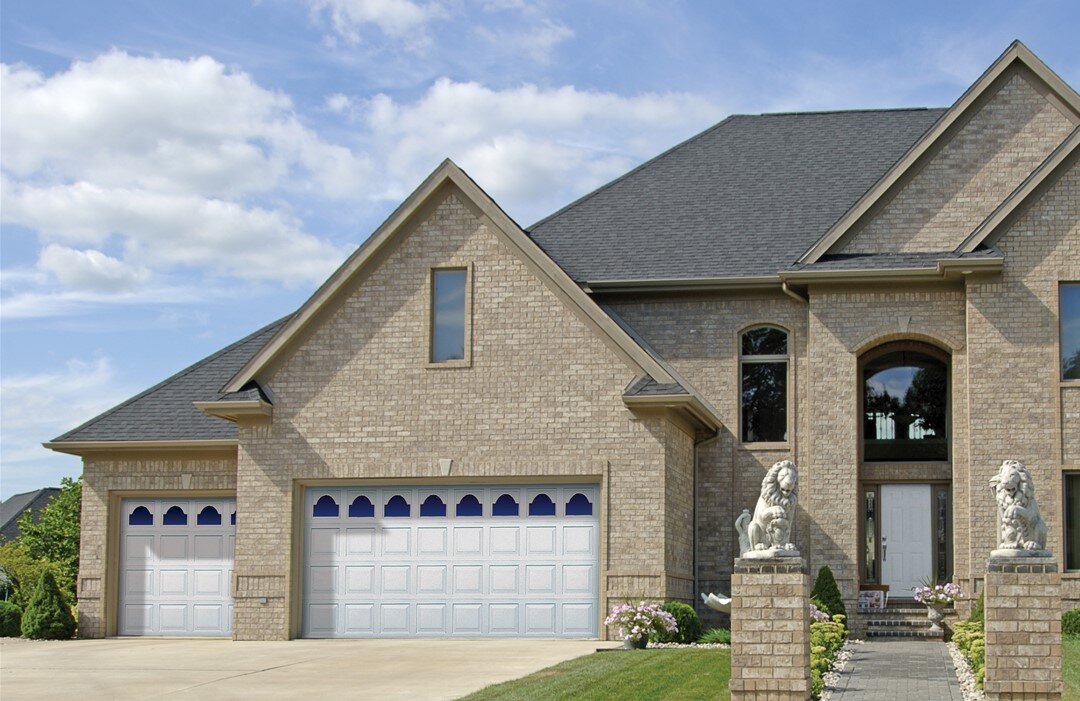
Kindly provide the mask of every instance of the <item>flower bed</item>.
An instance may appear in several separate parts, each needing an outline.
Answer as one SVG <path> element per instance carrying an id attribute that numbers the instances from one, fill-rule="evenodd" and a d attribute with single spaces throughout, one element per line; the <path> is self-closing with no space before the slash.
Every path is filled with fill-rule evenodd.
<path id="1" fill-rule="evenodd" d="M 844 615 L 830 616 L 817 610 L 812 604 L 812 622 L 810 628 L 811 662 L 810 666 L 811 682 L 811 698 L 815 700 L 820 699 L 825 690 L 825 675 L 832 667 L 849 634 L 845 624 L 846 619 Z"/>
<path id="2" fill-rule="evenodd" d="M 646 645 L 650 637 L 661 633 L 672 634 L 679 632 L 675 616 L 663 609 L 661 604 L 642 601 L 635 605 L 621 604 L 613 607 L 605 621 L 606 625 L 618 627 L 619 638 L 625 642 L 637 644 L 642 648 Z"/>

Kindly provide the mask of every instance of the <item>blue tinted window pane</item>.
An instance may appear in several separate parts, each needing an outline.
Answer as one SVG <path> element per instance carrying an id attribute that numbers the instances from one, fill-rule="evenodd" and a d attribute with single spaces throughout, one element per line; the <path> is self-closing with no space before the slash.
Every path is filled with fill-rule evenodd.
<path id="1" fill-rule="evenodd" d="M 482 516 L 482 507 L 476 496 L 470 494 L 463 497 L 456 506 L 456 515 L 460 517 Z"/>
<path id="2" fill-rule="evenodd" d="M 405 498 L 399 495 L 395 495 L 384 505 L 384 517 L 406 517 L 410 516 L 411 508 Z"/>
<path id="3" fill-rule="evenodd" d="M 163 524 L 167 526 L 172 525 L 187 525 L 187 515 L 180 506 L 173 506 L 168 509 L 163 518 Z"/>
<path id="4" fill-rule="evenodd" d="M 1060 285 L 1060 330 L 1062 373 L 1063 379 L 1072 380 L 1080 379 L 1080 282 Z"/>
<path id="5" fill-rule="evenodd" d="M 221 514 L 212 506 L 205 506 L 197 516 L 197 525 L 221 525 Z"/>
<path id="6" fill-rule="evenodd" d="M 356 497 L 349 507 L 348 513 L 349 517 L 374 517 L 374 507 L 370 500 L 366 497 L 361 495 Z"/>
<path id="7" fill-rule="evenodd" d="M 153 517 L 150 511 L 145 506 L 138 506 L 129 516 L 129 525 L 136 526 L 153 525 Z"/>
<path id="8" fill-rule="evenodd" d="M 335 500 L 330 495 L 324 495 L 317 500 L 313 507 L 313 517 L 337 517 L 339 514 L 339 507 Z"/>
<path id="9" fill-rule="evenodd" d="M 538 494 L 532 501 L 529 506 L 529 516 L 554 516 L 556 511 L 555 505 L 551 498 L 545 494 Z"/>
<path id="10" fill-rule="evenodd" d="M 466 270 L 438 270 L 433 273 L 432 326 L 432 337 L 431 360 L 435 362 L 464 359 L 465 339 L 465 314 Z"/>
<path id="11" fill-rule="evenodd" d="M 420 517 L 446 517 L 446 507 L 443 501 L 436 495 L 429 495 L 420 506 Z"/>
<path id="12" fill-rule="evenodd" d="M 566 516 L 588 515 L 592 515 L 593 511 L 593 505 L 584 494 L 578 493 L 570 498 L 566 505 Z"/>
<path id="13" fill-rule="evenodd" d="M 236 525 L 236 514 L 234 511 L 230 516 L 230 524 L 234 526 Z"/>
<path id="14" fill-rule="evenodd" d="M 491 512 L 495 516 L 515 516 L 519 515 L 519 505 L 510 494 L 504 494 L 495 501 Z"/>

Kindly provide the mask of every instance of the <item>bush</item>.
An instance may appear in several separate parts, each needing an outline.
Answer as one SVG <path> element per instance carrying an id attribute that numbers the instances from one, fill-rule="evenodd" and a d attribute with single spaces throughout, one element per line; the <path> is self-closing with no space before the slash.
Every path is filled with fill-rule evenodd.
<path id="1" fill-rule="evenodd" d="M 979 597 L 978 597 L 970 615 L 968 619 L 969 622 L 977 622 L 982 623 L 984 620 L 984 594 L 980 593 Z"/>
<path id="2" fill-rule="evenodd" d="M 729 629 L 723 628 L 712 628 L 704 632 L 699 639 L 698 642 L 706 644 L 731 644 L 731 634 Z"/>
<path id="3" fill-rule="evenodd" d="M 71 609 L 60 590 L 55 577 L 50 571 L 46 570 L 41 575 L 29 604 L 22 617 L 21 630 L 23 636 L 33 639 L 51 639 L 55 640 L 70 639 L 75 633 L 76 624 Z"/>
<path id="4" fill-rule="evenodd" d="M 666 630 L 658 630 L 649 637 L 652 642 L 663 643 L 679 643 L 686 644 L 696 642 L 701 635 L 701 625 L 699 617 L 693 607 L 685 603 L 676 601 L 669 601 L 663 605 L 662 610 L 668 612 L 674 617 L 677 624 L 677 630 L 671 633 Z"/>
<path id="5" fill-rule="evenodd" d="M 828 566 L 824 566 L 819 570 L 811 596 L 818 608 L 827 612 L 830 616 L 841 615 L 846 615 L 846 610 L 838 587 L 833 574 Z"/>
<path id="6" fill-rule="evenodd" d="M 75 600 L 79 553 L 82 482 L 81 477 L 76 479 L 62 478 L 60 490 L 36 516 L 28 510 L 19 518 L 20 537 L 18 542 L 33 560 L 46 560 L 54 565 L 53 573 L 68 602 Z M 37 583 L 37 576 L 28 581 L 30 587 Z"/>
<path id="7" fill-rule="evenodd" d="M 831 622 L 815 622 L 811 624 L 810 629 L 811 661 L 810 665 L 811 679 L 811 699 L 819 699 L 824 691 L 824 674 L 830 669 L 837 654 L 842 647 L 849 633 L 845 625 L 846 616 L 838 613 Z"/>
<path id="8" fill-rule="evenodd" d="M 10 601 L 0 601 L 0 637 L 19 637 L 21 633 L 21 623 L 22 611 L 16 604 Z"/>
<path id="9" fill-rule="evenodd" d="M 49 571 L 60 580 L 62 575 L 58 565 L 45 559 L 32 556 L 21 540 L 0 544 L 0 568 L 8 579 L 11 599 L 23 612 L 28 606 L 35 587 L 43 572 Z M 71 599 L 65 592 L 65 598 L 71 603 Z"/>
<path id="10" fill-rule="evenodd" d="M 1063 636 L 1080 636 L 1080 609 L 1074 609 L 1062 614 L 1061 628 Z"/>
<path id="11" fill-rule="evenodd" d="M 968 662 L 971 667 L 976 679 L 976 684 L 981 688 L 985 672 L 985 646 L 984 625 L 982 621 L 969 620 L 964 622 L 959 622 L 953 625 L 952 641 L 957 647 Z"/>

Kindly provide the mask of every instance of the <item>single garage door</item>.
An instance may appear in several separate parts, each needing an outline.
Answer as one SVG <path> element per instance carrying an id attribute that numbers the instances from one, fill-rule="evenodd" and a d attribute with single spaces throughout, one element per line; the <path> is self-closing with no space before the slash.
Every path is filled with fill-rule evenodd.
<path id="1" fill-rule="evenodd" d="M 593 485 L 521 486 L 492 486 L 340 488 L 308 488 L 305 503 L 305 560 L 303 633 L 306 637 L 344 637 L 479 636 L 596 637 L 598 628 L 599 487 Z"/>
<path id="2" fill-rule="evenodd" d="M 120 635 L 226 636 L 230 634 L 233 602 L 230 595 L 235 543 L 235 499 L 209 498 L 205 499 L 131 499 L 122 501 L 120 530 L 121 536 L 118 631 Z"/>

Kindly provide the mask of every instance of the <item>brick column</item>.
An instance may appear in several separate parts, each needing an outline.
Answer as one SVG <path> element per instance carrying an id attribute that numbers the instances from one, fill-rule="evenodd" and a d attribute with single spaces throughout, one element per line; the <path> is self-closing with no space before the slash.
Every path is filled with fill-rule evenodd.
<path id="1" fill-rule="evenodd" d="M 805 560 L 801 558 L 783 557 L 763 559 L 736 558 L 732 580 L 731 633 L 732 638 L 730 690 L 732 701 L 805 701 L 810 695 L 810 657 L 809 604 L 810 584 Z"/>
<path id="2" fill-rule="evenodd" d="M 1049 557 L 991 557 L 988 564 L 985 586 L 985 623 L 986 649 L 984 690 L 988 701 L 1060 701 L 1063 689 L 1061 643 L 1061 577 L 1056 559 Z"/>

